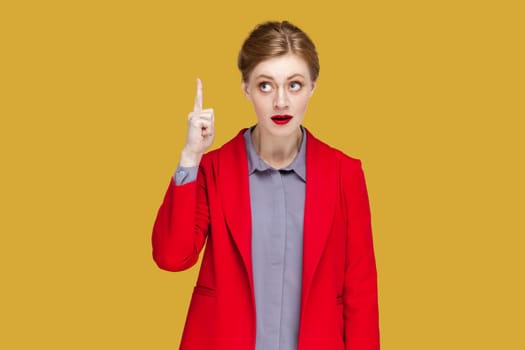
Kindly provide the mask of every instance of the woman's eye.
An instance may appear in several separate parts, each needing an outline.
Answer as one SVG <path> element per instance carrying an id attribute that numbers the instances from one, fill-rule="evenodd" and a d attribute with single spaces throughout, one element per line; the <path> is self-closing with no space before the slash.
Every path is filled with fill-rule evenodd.
<path id="1" fill-rule="evenodd" d="M 290 89 L 293 91 L 297 91 L 301 89 L 302 85 L 301 83 L 297 82 L 292 82 L 290 85 Z"/>
<path id="2" fill-rule="evenodd" d="M 272 88 L 270 84 L 266 82 L 262 82 L 264 83 L 260 83 L 259 86 L 260 90 L 264 92 L 268 92 L 271 91 Z"/>

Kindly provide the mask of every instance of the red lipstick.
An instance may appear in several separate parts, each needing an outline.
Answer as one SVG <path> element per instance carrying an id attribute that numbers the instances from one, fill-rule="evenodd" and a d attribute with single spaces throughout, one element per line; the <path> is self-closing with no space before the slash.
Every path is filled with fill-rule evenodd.
<path id="1" fill-rule="evenodd" d="M 271 117 L 271 118 L 273 122 L 279 125 L 283 125 L 288 123 L 293 117 L 290 115 L 275 115 Z"/>

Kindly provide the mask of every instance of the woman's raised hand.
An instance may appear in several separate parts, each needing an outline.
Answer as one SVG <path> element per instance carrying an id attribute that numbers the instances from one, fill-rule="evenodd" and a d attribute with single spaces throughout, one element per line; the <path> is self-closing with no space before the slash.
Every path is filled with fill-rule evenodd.
<path id="1" fill-rule="evenodd" d="M 179 164 L 184 167 L 190 167 L 198 165 L 202 156 L 205 152 L 212 144 L 214 136 L 214 114 L 213 109 L 202 109 L 203 99 L 202 83 L 200 79 L 197 79 L 196 93 L 193 111 L 188 116 L 188 124 L 186 144 L 182 152 L 180 162 Z"/>

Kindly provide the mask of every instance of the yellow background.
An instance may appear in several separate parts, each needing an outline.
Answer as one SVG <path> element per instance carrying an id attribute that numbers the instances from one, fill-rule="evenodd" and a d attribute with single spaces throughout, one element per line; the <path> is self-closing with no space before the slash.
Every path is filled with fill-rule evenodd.
<path id="1" fill-rule="evenodd" d="M 524 12 L 518 1 L 382 1 L 342 2 L 254 1 L 4 1 L 0 6 L 0 44 L 1 248 L 0 349 L 177 349 L 197 268 L 177 274 L 160 271 L 151 260 L 150 234 L 153 221 L 184 142 L 186 115 L 192 109 L 195 77 L 203 78 L 205 106 L 216 109 L 216 147 L 231 138 L 240 128 L 254 124 L 253 110 L 241 93 L 235 58 L 243 40 L 256 23 L 270 19 L 288 19 L 303 28 L 317 44 L 321 62 L 320 80 L 304 123 L 320 138 L 363 161 L 370 195 L 379 275 L 382 349 L 525 349 L 524 222 Z"/>

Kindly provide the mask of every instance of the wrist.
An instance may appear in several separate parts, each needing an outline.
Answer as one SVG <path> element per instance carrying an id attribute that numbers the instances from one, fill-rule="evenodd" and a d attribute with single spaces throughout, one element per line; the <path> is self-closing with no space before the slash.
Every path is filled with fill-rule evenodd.
<path id="1" fill-rule="evenodd" d="M 184 148 L 181 153 L 179 164 L 180 166 L 185 167 L 193 167 L 198 166 L 202 157 L 202 154 L 198 153 L 192 152 Z"/>

